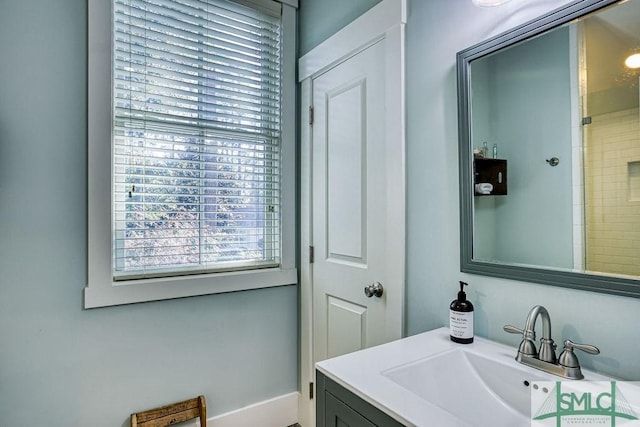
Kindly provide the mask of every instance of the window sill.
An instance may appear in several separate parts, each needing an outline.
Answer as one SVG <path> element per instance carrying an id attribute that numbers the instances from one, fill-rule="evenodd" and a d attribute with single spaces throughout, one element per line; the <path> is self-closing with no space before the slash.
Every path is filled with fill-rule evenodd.
<path id="1" fill-rule="evenodd" d="M 85 309 L 178 298 L 263 288 L 295 284 L 297 283 L 297 272 L 296 268 L 290 269 L 272 268 L 267 269 L 197 275 L 191 276 L 120 281 L 93 282 L 84 289 L 84 305 Z"/>

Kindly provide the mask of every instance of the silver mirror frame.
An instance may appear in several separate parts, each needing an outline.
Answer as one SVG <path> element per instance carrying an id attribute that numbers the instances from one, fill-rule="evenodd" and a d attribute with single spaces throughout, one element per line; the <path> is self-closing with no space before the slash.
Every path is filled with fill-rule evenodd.
<path id="1" fill-rule="evenodd" d="M 474 60 L 562 25 L 602 8 L 618 2 L 618 0 L 578 0 L 515 28 L 462 51 L 457 54 L 457 74 L 458 96 L 460 206 L 460 271 L 466 273 L 537 283 L 567 288 L 583 290 L 630 297 L 640 298 L 640 280 L 611 276 L 547 269 L 540 267 L 525 267 L 478 261 L 473 260 L 473 223 L 474 219 L 473 204 L 473 156 L 471 135 L 470 64 Z"/>

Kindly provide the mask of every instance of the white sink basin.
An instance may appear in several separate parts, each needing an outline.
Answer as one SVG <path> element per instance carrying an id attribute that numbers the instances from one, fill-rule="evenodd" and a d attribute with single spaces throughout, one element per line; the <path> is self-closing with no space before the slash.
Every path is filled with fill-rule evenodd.
<path id="1" fill-rule="evenodd" d="M 318 370 L 361 398 L 375 406 L 406 426 L 429 427 L 528 427 L 532 424 L 530 414 L 532 383 L 539 381 L 557 381 L 562 379 L 519 363 L 514 360 L 518 345 L 507 346 L 477 337 L 472 344 L 464 345 L 453 343 L 449 338 L 449 329 L 442 328 L 375 347 L 320 362 L 315 366 Z M 583 369 L 585 380 L 606 381 L 611 379 Z M 543 387 L 535 393 L 546 392 Z"/>
<path id="2" fill-rule="evenodd" d="M 532 381 L 548 381 L 554 379 L 542 372 L 538 373 L 514 363 L 506 364 L 463 349 L 454 349 L 399 367 L 382 372 L 383 375 L 425 400 L 441 408 L 471 425 L 476 425 L 500 427 L 510 427 L 527 424 L 530 420 L 530 389 Z"/>

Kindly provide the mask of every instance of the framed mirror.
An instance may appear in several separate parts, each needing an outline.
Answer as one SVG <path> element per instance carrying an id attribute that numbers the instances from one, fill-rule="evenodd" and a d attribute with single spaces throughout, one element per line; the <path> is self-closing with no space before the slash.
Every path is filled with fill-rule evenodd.
<path id="1" fill-rule="evenodd" d="M 458 87 L 461 229 L 461 271 L 471 273 L 640 298 L 640 0 L 579 0 L 457 54 Z"/>

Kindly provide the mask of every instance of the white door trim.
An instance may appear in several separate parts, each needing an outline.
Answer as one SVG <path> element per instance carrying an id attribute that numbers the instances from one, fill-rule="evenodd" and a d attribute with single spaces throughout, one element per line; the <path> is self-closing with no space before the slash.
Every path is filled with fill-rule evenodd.
<path id="1" fill-rule="evenodd" d="M 376 41 L 385 37 L 387 31 L 396 26 L 401 25 L 404 31 L 407 13 L 406 0 L 384 0 L 375 6 L 299 59 L 298 81 L 301 82 L 308 78 L 321 73 L 332 66 L 357 53 Z M 404 52 L 401 53 L 404 59 Z M 404 41 L 402 48 L 404 50 Z M 404 63 L 402 67 L 404 72 Z"/>
<path id="2" fill-rule="evenodd" d="M 386 139 L 393 142 L 393 150 L 387 150 L 388 164 L 397 169 L 392 173 L 402 175 L 402 185 L 385 188 L 391 207 L 388 212 L 388 234 L 394 236 L 403 236 L 395 246 L 389 244 L 387 252 L 404 261 L 393 266 L 396 270 L 391 272 L 404 281 L 405 273 L 405 67 L 405 44 L 406 0 L 384 0 L 308 53 L 299 60 L 299 80 L 301 88 L 301 206 L 300 333 L 300 358 L 301 397 L 299 401 L 299 422 L 302 427 L 315 427 L 314 399 L 309 399 L 309 384 L 315 382 L 313 364 L 313 334 L 312 310 L 313 306 L 312 267 L 309 249 L 312 245 L 312 131 L 306 112 L 312 101 L 312 79 L 378 41 L 385 40 L 386 52 L 385 72 L 386 80 Z M 387 303 L 399 306 L 400 318 L 388 322 L 388 336 L 404 334 L 404 285 L 403 291 L 395 295 L 387 295 Z"/>

